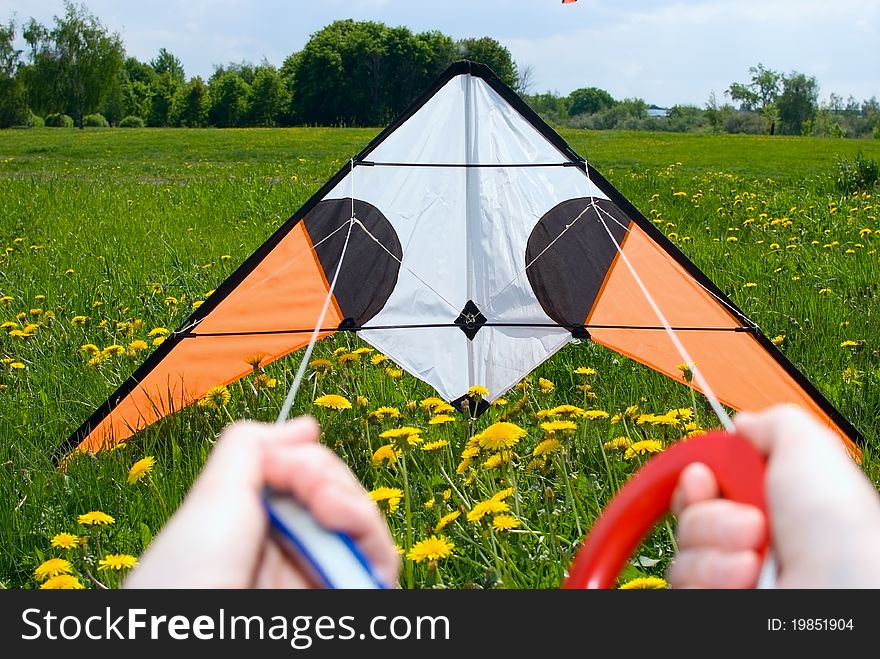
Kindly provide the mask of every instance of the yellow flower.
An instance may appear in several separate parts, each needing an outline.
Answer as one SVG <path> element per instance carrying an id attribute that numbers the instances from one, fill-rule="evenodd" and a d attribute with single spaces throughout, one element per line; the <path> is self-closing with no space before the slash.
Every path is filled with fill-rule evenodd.
<path id="1" fill-rule="evenodd" d="M 372 462 L 374 466 L 378 465 L 385 461 L 391 464 L 395 463 L 398 457 L 398 455 L 393 444 L 387 444 L 380 447 L 373 453 Z"/>
<path id="2" fill-rule="evenodd" d="M 436 415 L 442 414 L 451 413 L 456 411 L 454 407 L 442 400 L 438 405 L 434 407 L 432 413 Z"/>
<path id="3" fill-rule="evenodd" d="M 832 289 L 827 287 L 819 290 L 819 295 L 829 295 L 832 291 Z"/>
<path id="4" fill-rule="evenodd" d="M 489 391 L 486 387 L 479 385 L 475 385 L 470 387 L 466 395 L 473 398 L 478 397 L 484 397 L 489 395 Z"/>
<path id="5" fill-rule="evenodd" d="M 777 335 L 777 336 L 772 339 L 771 338 L 771 343 L 776 346 L 780 346 L 784 342 L 785 336 L 783 335 Z"/>
<path id="6" fill-rule="evenodd" d="M 309 367 L 324 374 L 325 374 L 333 368 L 332 362 L 330 360 L 320 358 L 309 361 Z"/>
<path id="7" fill-rule="evenodd" d="M 544 440 L 537 445 L 533 451 L 533 456 L 545 456 L 557 451 L 561 448 L 561 444 L 559 440 L 555 438 L 550 438 Z"/>
<path id="8" fill-rule="evenodd" d="M 841 342 L 840 347 L 844 348 L 851 347 L 856 347 L 864 343 L 860 340 L 848 340 Z"/>
<path id="9" fill-rule="evenodd" d="M 80 326 L 85 325 L 89 320 L 89 316 L 79 315 L 71 318 L 70 323 L 75 326 Z"/>
<path id="10" fill-rule="evenodd" d="M 79 515 L 77 519 L 78 522 L 85 525 L 109 525 L 115 523 L 115 518 L 100 511 L 91 511 L 87 513 Z"/>
<path id="11" fill-rule="evenodd" d="M 39 587 L 42 589 L 84 589 L 84 586 L 77 577 L 67 574 L 62 574 L 49 579 Z"/>
<path id="12" fill-rule="evenodd" d="M 154 327 L 148 334 L 149 337 L 166 336 L 169 332 L 167 328 L 161 327 Z"/>
<path id="13" fill-rule="evenodd" d="M 77 547 L 79 544 L 79 536 L 68 533 L 59 533 L 52 537 L 50 544 L 53 547 L 64 549 L 71 549 Z"/>
<path id="14" fill-rule="evenodd" d="M 392 488 L 383 486 L 375 489 L 369 492 L 370 497 L 377 503 L 383 501 L 387 501 L 388 511 L 393 513 L 397 508 L 403 495 L 403 491 L 398 488 Z"/>
<path id="15" fill-rule="evenodd" d="M 244 362 L 249 365 L 255 370 L 259 368 L 262 362 L 265 358 L 265 355 L 261 353 L 249 355 L 244 358 Z"/>
<path id="16" fill-rule="evenodd" d="M 138 563 L 137 557 L 125 554 L 107 554 L 104 558 L 99 560 L 98 566 L 98 570 L 115 570 L 119 571 L 125 569 L 129 569 L 135 567 Z"/>
<path id="17" fill-rule="evenodd" d="M 504 514 L 500 514 L 493 517 L 492 524 L 493 529 L 500 532 L 520 527 L 521 523 L 518 519 L 510 515 Z"/>
<path id="18" fill-rule="evenodd" d="M 397 369 L 390 367 L 386 367 L 386 373 L 390 378 L 395 379 L 402 377 L 402 369 Z"/>
<path id="19" fill-rule="evenodd" d="M 439 521 L 435 529 L 437 531 L 439 531 L 446 527 L 449 524 L 457 519 L 461 514 L 461 513 L 458 509 L 443 516 Z"/>
<path id="20" fill-rule="evenodd" d="M 106 347 L 100 352 L 106 357 L 118 356 L 125 353 L 125 349 L 122 345 L 114 344 Z"/>
<path id="21" fill-rule="evenodd" d="M 342 396 L 337 394 L 328 394 L 317 397 L 314 401 L 315 404 L 322 407 L 338 410 L 350 409 L 352 406 L 348 400 Z"/>
<path id="22" fill-rule="evenodd" d="M 555 421 L 545 422 L 539 426 L 546 432 L 551 434 L 556 432 L 573 431 L 577 430 L 577 426 L 574 422 L 566 420 L 553 420 Z"/>
<path id="23" fill-rule="evenodd" d="M 340 364 L 345 364 L 349 362 L 359 362 L 362 355 L 355 353 L 347 353 L 340 355 L 337 359 Z"/>
<path id="24" fill-rule="evenodd" d="M 448 440 L 444 439 L 440 439 L 432 442 L 426 443 L 421 447 L 424 452 L 430 452 L 438 450 L 448 445 L 449 444 Z"/>
<path id="25" fill-rule="evenodd" d="M 265 373 L 259 373 L 254 376 L 253 380 L 254 388 L 258 391 L 274 388 L 277 384 L 277 379 L 271 377 Z"/>
<path id="26" fill-rule="evenodd" d="M 490 456 L 484 461 L 482 466 L 486 470 L 491 470 L 499 468 L 500 466 L 509 462 L 512 456 L 511 451 L 501 451 Z"/>
<path id="27" fill-rule="evenodd" d="M 506 405 L 508 401 L 504 398 L 499 398 L 492 403 L 492 406 L 498 407 Z"/>
<path id="28" fill-rule="evenodd" d="M 508 422 L 496 422 L 485 429 L 477 436 L 480 447 L 485 449 L 492 450 L 507 449 L 511 448 L 521 439 L 527 435 L 526 431 L 515 424 Z"/>
<path id="29" fill-rule="evenodd" d="M 623 457 L 628 460 L 635 458 L 636 456 L 651 453 L 658 453 L 662 451 L 664 447 L 661 441 L 655 440 L 643 440 L 633 443 L 628 447 Z"/>
<path id="30" fill-rule="evenodd" d="M 479 522 L 486 514 L 506 513 L 510 510 L 509 505 L 504 501 L 493 497 L 487 500 L 481 501 L 474 505 L 467 515 L 467 520 L 471 522 Z"/>
<path id="31" fill-rule="evenodd" d="M 128 476 L 128 483 L 132 484 L 146 477 L 151 471 L 156 462 L 154 456 L 147 456 L 134 463 L 134 465 L 130 468 Z"/>
<path id="32" fill-rule="evenodd" d="M 619 589 L 663 589 L 667 588 L 667 583 L 664 579 L 657 577 L 640 577 L 628 581 L 620 586 Z"/>
<path id="33" fill-rule="evenodd" d="M 436 425 L 454 422 L 454 417 L 446 414 L 439 414 L 431 418 L 428 425 Z"/>
<path id="34" fill-rule="evenodd" d="M 418 428 L 407 426 L 405 426 L 400 428 L 392 429 L 380 433 L 380 437 L 394 440 L 405 439 L 409 445 L 413 445 L 421 442 L 422 440 L 421 436 L 422 430 Z"/>
<path id="35" fill-rule="evenodd" d="M 148 346 L 146 342 L 140 339 L 136 339 L 129 344 L 128 350 L 129 354 L 135 354 L 138 352 L 145 350 Z"/>
<path id="36" fill-rule="evenodd" d="M 368 354 L 375 351 L 371 348 L 367 347 L 360 347 L 351 352 L 353 353 L 351 354 L 357 354 L 359 355 Z"/>
<path id="37" fill-rule="evenodd" d="M 422 400 L 419 404 L 421 408 L 431 411 L 436 407 L 440 405 L 445 404 L 445 401 L 437 397 L 429 397 Z"/>
<path id="38" fill-rule="evenodd" d="M 431 537 L 425 540 L 415 543 L 407 554 L 407 558 L 413 562 L 436 561 L 448 557 L 452 553 L 455 548 L 454 543 L 441 536 L 432 535 Z"/>
<path id="39" fill-rule="evenodd" d="M 376 354 L 371 357 L 370 361 L 373 365 L 377 365 L 389 359 L 385 354 L 381 354 Z"/>
<path id="40" fill-rule="evenodd" d="M 355 402 L 358 407 L 365 407 L 369 404 L 369 400 L 365 397 L 361 395 L 357 395 L 359 396 L 356 396 Z"/>
<path id="41" fill-rule="evenodd" d="M 381 406 L 367 415 L 369 417 L 380 421 L 386 418 L 398 418 L 402 415 L 397 408 L 388 406 Z"/>
<path id="42" fill-rule="evenodd" d="M 605 450 L 628 449 L 632 444 L 631 440 L 624 436 L 620 436 L 608 441 L 602 444 Z"/>
<path id="43" fill-rule="evenodd" d="M 595 368 L 587 367 L 580 367 L 575 369 L 574 373 L 578 375 L 587 376 L 594 376 L 598 373 Z"/>
<path id="44" fill-rule="evenodd" d="M 548 393 L 552 392 L 555 388 L 555 384 L 551 381 L 545 378 L 540 378 L 538 383 L 540 390 L 544 393 Z"/>
<path id="45" fill-rule="evenodd" d="M 595 419 L 610 418 L 608 412 L 601 410 L 597 410 L 587 410 L 583 412 L 582 416 L 585 418 L 594 420 Z"/>
<path id="46" fill-rule="evenodd" d="M 39 565 L 34 571 L 34 576 L 38 581 L 43 581 L 50 577 L 66 574 L 71 574 L 73 570 L 71 563 L 68 560 L 60 558 L 50 558 Z"/>
<path id="47" fill-rule="evenodd" d="M 25 364 L 23 362 L 17 361 L 13 361 L 9 363 L 9 367 L 14 370 L 21 370 L 26 368 Z"/>
<path id="48" fill-rule="evenodd" d="M 225 385 L 217 385 L 217 386 L 210 388 L 199 402 L 199 406 L 217 410 L 224 406 L 230 401 L 231 397 L 230 393 Z"/>

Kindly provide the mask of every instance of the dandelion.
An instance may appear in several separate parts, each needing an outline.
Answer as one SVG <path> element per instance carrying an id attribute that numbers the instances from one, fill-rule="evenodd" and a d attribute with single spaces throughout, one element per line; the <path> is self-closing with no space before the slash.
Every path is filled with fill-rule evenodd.
<path id="1" fill-rule="evenodd" d="M 39 587 L 42 589 L 84 589 L 84 586 L 77 577 L 67 574 L 62 574 L 49 579 Z"/>
<path id="2" fill-rule="evenodd" d="M 743 288 L 748 289 L 757 288 L 758 284 L 754 282 L 746 282 L 743 286 Z"/>
<path id="3" fill-rule="evenodd" d="M 388 360 L 387 356 L 383 354 L 376 354 L 371 357 L 370 362 L 374 365 L 378 365 L 383 362 Z"/>
<path id="4" fill-rule="evenodd" d="M 480 447 L 489 450 L 511 449 L 519 440 L 526 436 L 526 431 L 515 424 L 508 422 L 497 422 L 489 426 L 478 435 L 478 440 Z"/>
<path id="5" fill-rule="evenodd" d="M 663 589 L 667 588 L 667 583 L 664 579 L 657 577 L 639 577 L 628 581 L 621 585 L 618 589 Z"/>
<path id="6" fill-rule="evenodd" d="M 352 405 L 348 400 L 342 396 L 337 394 L 327 394 L 318 397 L 314 400 L 314 404 L 325 408 L 334 409 L 339 411 L 352 408 Z"/>
<path id="7" fill-rule="evenodd" d="M 319 358 L 310 361 L 308 365 L 311 369 L 315 370 L 320 373 L 325 374 L 331 370 L 332 370 L 333 366 L 332 362 L 330 360 Z"/>
<path id="8" fill-rule="evenodd" d="M 467 396 L 472 398 L 481 397 L 485 397 L 489 395 L 489 391 L 486 387 L 479 385 L 475 385 L 470 387 L 467 393 Z"/>
<path id="9" fill-rule="evenodd" d="M 454 422 L 455 418 L 447 414 L 438 414 L 431 418 L 428 425 L 438 425 L 447 423 Z"/>
<path id="10" fill-rule="evenodd" d="M 255 371 L 259 369 L 261 364 L 265 358 L 265 355 L 261 353 L 249 355 L 244 358 L 244 362 L 252 367 Z"/>
<path id="11" fill-rule="evenodd" d="M 598 372 L 595 368 L 589 367 L 580 367 L 575 369 L 574 373 L 578 375 L 585 376 L 594 376 L 598 374 Z"/>
<path id="12" fill-rule="evenodd" d="M 402 377 L 402 369 L 398 369 L 390 367 L 386 367 L 386 373 L 390 378 L 395 379 Z"/>
<path id="13" fill-rule="evenodd" d="M 435 529 L 436 531 L 440 531 L 458 518 L 462 514 L 458 509 L 443 516 L 439 521 Z"/>
<path id="14" fill-rule="evenodd" d="M 82 315 L 78 315 L 73 317 L 72 317 L 70 321 L 71 325 L 76 326 L 82 326 L 88 323 L 91 317 Z"/>
<path id="15" fill-rule="evenodd" d="M 540 426 L 546 433 L 551 434 L 558 432 L 572 432 L 577 430 L 577 426 L 574 422 L 567 420 L 555 420 L 548 422 L 543 422 Z"/>
<path id="16" fill-rule="evenodd" d="M 411 446 L 422 442 L 421 429 L 408 426 L 405 426 L 400 428 L 387 430 L 381 433 L 380 437 L 387 439 L 398 440 L 404 441 Z"/>
<path id="17" fill-rule="evenodd" d="M 445 414 L 455 412 L 455 408 L 449 404 L 442 400 L 433 410 L 433 414 L 437 415 L 440 414 Z"/>
<path id="18" fill-rule="evenodd" d="M 620 436 L 608 441 L 603 443 L 603 448 L 606 450 L 624 450 L 629 448 L 632 443 L 630 439 L 624 436 Z"/>
<path id="19" fill-rule="evenodd" d="M 548 393 L 552 392 L 555 388 L 555 384 L 551 381 L 545 378 L 539 378 L 539 383 L 538 381 L 539 389 L 544 393 Z"/>
<path id="20" fill-rule="evenodd" d="M 360 347 L 351 352 L 353 354 L 361 355 L 365 354 L 369 354 L 375 351 L 371 348 L 367 347 Z"/>
<path id="21" fill-rule="evenodd" d="M 162 336 L 166 336 L 169 332 L 168 328 L 162 327 L 155 327 L 148 332 L 148 336 L 151 337 Z"/>
<path id="22" fill-rule="evenodd" d="M 841 342 L 840 347 L 845 348 L 854 347 L 858 347 L 864 342 L 860 340 L 852 340 L 848 339 Z"/>
<path id="23" fill-rule="evenodd" d="M 609 413 L 603 410 L 598 410 L 595 409 L 591 410 L 584 410 L 581 416 L 588 419 L 592 420 L 609 418 L 610 417 Z"/>
<path id="24" fill-rule="evenodd" d="M 387 444 L 380 447 L 373 453 L 372 460 L 372 465 L 377 466 L 384 462 L 391 464 L 395 463 L 398 457 L 394 444 Z"/>
<path id="25" fill-rule="evenodd" d="M 145 478 L 152 470 L 156 461 L 153 456 L 146 456 L 133 464 L 129 471 L 128 478 L 128 483 L 133 484 Z"/>
<path id="26" fill-rule="evenodd" d="M 426 443 L 421 446 L 422 450 L 426 452 L 432 452 L 441 449 L 449 444 L 448 440 L 444 439 L 440 439 L 435 441 Z"/>
<path id="27" fill-rule="evenodd" d="M 467 520 L 471 522 L 479 522 L 485 516 L 489 514 L 506 513 L 510 510 L 509 505 L 504 501 L 493 497 L 479 502 L 467 513 Z"/>
<path id="28" fill-rule="evenodd" d="M 521 523 L 518 519 L 510 515 L 504 514 L 493 516 L 492 525 L 493 529 L 500 532 L 520 527 Z"/>
<path id="29" fill-rule="evenodd" d="M 361 355 L 356 353 L 347 353 L 341 355 L 337 358 L 340 365 L 346 364 L 350 362 L 359 362 L 361 358 Z"/>
<path id="30" fill-rule="evenodd" d="M 369 418 L 381 421 L 387 418 L 398 418 L 402 415 L 397 408 L 388 406 L 382 406 L 367 414 Z"/>
<path id="31" fill-rule="evenodd" d="M 365 407 L 369 404 L 369 400 L 364 396 L 360 395 L 358 395 L 355 400 L 355 404 L 359 407 Z"/>
<path id="32" fill-rule="evenodd" d="M 274 388 L 277 384 L 277 379 L 271 377 L 265 373 L 259 373 L 254 376 L 253 381 L 254 388 L 258 391 Z"/>
<path id="33" fill-rule="evenodd" d="M 432 411 L 438 406 L 445 404 L 445 401 L 437 397 L 429 397 L 422 400 L 419 404 L 420 407 L 428 411 Z"/>
<path id="34" fill-rule="evenodd" d="M 129 344 L 127 353 L 130 355 L 135 355 L 139 352 L 145 350 L 148 346 L 146 342 L 140 339 L 136 339 Z"/>
<path id="35" fill-rule="evenodd" d="M 414 562 L 435 561 L 446 558 L 451 555 L 455 548 L 454 542 L 448 540 L 442 536 L 433 535 L 429 538 L 418 542 L 413 545 L 407 555 L 408 559 Z"/>
<path id="36" fill-rule="evenodd" d="M 50 544 L 52 547 L 64 549 L 73 549 L 79 545 L 79 536 L 64 532 L 52 537 Z"/>
<path id="37" fill-rule="evenodd" d="M 637 442 L 632 443 L 626 450 L 624 457 L 626 460 L 630 460 L 639 455 L 662 452 L 664 447 L 661 441 L 655 440 L 642 440 Z"/>
<path id="38" fill-rule="evenodd" d="M 43 581 L 50 577 L 53 577 L 64 574 L 71 574 L 73 570 L 71 563 L 68 560 L 60 558 L 50 558 L 39 565 L 34 571 L 34 577 L 39 581 Z"/>
<path id="39" fill-rule="evenodd" d="M 491 455 L 482 464 L 483 468 L 490 471 L 496 469 L 509 462 L 512 456 L 511 451 L 501 451 Z"/>
<path id="40" fill-rule="evenodd" d="M 111 516 L 101 511 L 92 511 L 78 516 L 77 520 L 80 524 L 89 525 L 111 525 L 115 523 L 115 519 Z"/>
<path id="41" fill-rule="evenodd" d="M 106 347 L 101 351 L 103 356 L 107 358 L 112 357 L 119 356 L 125 353 L 125 348 L 122 346 L 117 344 L 113 344 Z"/>
<path id="42" fill-rule="evenodd" d="M 26 368 L 25 364 L 23 362 L 17 361 L 13 361 L 9 363 L 9 367 L 14 370 L 21 370 Z"/>
<path id="43" fill-rule="evenodd" d="M 777 336 L 772 339 L 771 338 L 771 343 L 776 346 L 778 346 L 782 345 L 785 339 L 785 335 L 777 335 Z"/>
<path id="44" fill-rule="evenodd" d="M 199 405 L 206 408 L 218 410 L 228 404 L 231 398 L 230 393 L 225 385 L 218 385 L 211 388 L 207 391 L 199 402 Z"/>
<path id="45" fill-rule="evenodd" d="M 134 567 L 138 564 L 137 558 L 133 556 L 125 554 L 110 554 L 99 560 L 98 566 L 98 570 L 113 570 L 120 571 L 124 569 L 130 569 Z"/>
<path id="46" fill-rule="evenodd" d="M 818 293 L 824 296 L 828 295 L 833 291 L 831 290 L 833 289 L 825 287 L 827 288 L 821 288 Z"/>
<path id="47" fill-rule="evenodd" d="M 847 384 L 861 385 L 862 383 L 858 378 L 862 377 L 865 373 L 852 367 L 847 367 L 841 374 L 843 382 Z"/>
<path id="48" fill-rule="evenodd" d="M 679 363 L 675 368 L 681 372 L 683 378 L 686 382 L 690 382 L 693 378 L 693 368 L 697 364 L 693 364 Z"/>
<path id="49" fill-rule="evenodd" d="M 375 489 L 369 492 L 369 495 L 377 504 L 385 500 L 389 512 L 394 512 L 397 508 L 403 495 L 403 491 L 398 488 L 392 488 L 383 486 Z"/>
<path id="50" fill-rule="evenodd" d="M 554 437 L 551 437 L 540 442 L 533 450 L 533 455 L 539 457 L 545 457 L 561 449 L 562 443 Z"/>

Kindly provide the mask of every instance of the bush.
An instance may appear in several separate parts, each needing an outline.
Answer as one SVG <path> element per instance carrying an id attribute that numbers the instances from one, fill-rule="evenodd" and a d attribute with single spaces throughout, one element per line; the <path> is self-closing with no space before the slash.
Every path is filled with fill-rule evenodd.
<path id="1" fill-rule="evenodd" d="M 51 127 L 72 128 L 74 124 L 73 118 L 65 114 L 53 113 L 47 115 L 44 120 L 44 125 L 47 127 Z"/>
<path id="2" fill-rule="evenodd" d="M 142 128 L 146 125 L 143 119 L 137 116 L 132 115 L 128 115 L 121 120 L 118 125 L 121 128 Z"/>
<path id="3" fill-rule="evenodd" d="M 86 115 L 83 119 L 83 123 L 84 127 L 109 128 L 109 123 L 103 115 L 97 113 Z"/>
<path id="4" fill-rule="evenodd" d="M 766 121 L 760 113 L 754 112 L 732 112 L 726 119 L 724 123 L 724 130 L 728 133 L 765 134 L 767 133 Z"/>
<path id="5" fill-rule="evenodd" d="M 32 128 L 41 128 L 45 126 L 44 119 L 31 111 L 29 111 L 29 116 L 26 123 L 27 127 Z"/>
<path id="6" fill-rule="evenodd" d="M 836 187 L 841 193 L 848 194 L 861 191 L 868 191 L 875 187 L 880 181 L 880 164 L 875 160 L 863 157 L 860 151 L 852 163 L 846 157 L 838 159 L 837 164 L 838 170 L 836 180 Z"/>

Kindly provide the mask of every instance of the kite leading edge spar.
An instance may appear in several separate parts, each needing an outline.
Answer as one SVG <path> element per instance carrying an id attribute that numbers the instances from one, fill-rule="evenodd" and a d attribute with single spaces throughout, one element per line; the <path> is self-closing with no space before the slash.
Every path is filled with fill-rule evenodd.
<path id="1" fill-rule="evenodd" d="M 735 410 L 757 410 L 779 402 L 801 405 L 820 417 L 858 454 L 861 435 L 786 358 L 724 293 L 486 66 L 462 60 L 447 68 L 428 92 L 339 171 L 234 272 L 58 449 L 64 454 L 74 449 L 96 451 L 121 441 L 163 417 L 200 399 L 210 387 L 235 381 L 252 371 L 244 358 L 259 353 L 267 364 L 307 345 L 329 296 L 318 338 L 351 330 L 450 401 L 462 400 L 471 386 L 482 385 L 492 402 L 574 338 L 589 339 L 678 380 L 682 353 L 699 368 L 692 386 Z"/>

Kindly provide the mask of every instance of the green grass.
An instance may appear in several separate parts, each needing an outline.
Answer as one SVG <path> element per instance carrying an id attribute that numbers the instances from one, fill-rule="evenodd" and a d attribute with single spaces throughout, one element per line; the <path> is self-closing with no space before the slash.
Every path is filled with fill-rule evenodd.
<path id="1" fill-rule="evenodd" d="M 181 500 L 228 417 L 274 420 L 298 355 L 265 367 L 279 384 L 274 390 L 255 392 L 248 380 L 230 387 L 232 401 L 222 413 L 194 406 L 157 423 L 120 450 L 75 459 L 63 474 L 51 462 L 53 451 L 139 364 L 150 349 L 89 366 L 80 345 L 128 345 L 155 327 L 175 328 L 191 310 L 376 133 L 377 129 L 85 130 L 46 129 L 0 132 L 0 321 L 37 327 L 30 338 L 16 338 L 8 325 L 0 337 L 0 477 L 0 582 L 11 587 L 34 588 L 33 568 L 45 558 L 62 554 L 48 542 L 58 532 L 84 533 L 75 517 L 93 509 L 114 515 L 117 523 L 94 534 L 77 563 L 80 572 L 107 551 L 139 554 Z M 771 337 L 780 335 L 785 353 L 866 437 L 865 472 L 878 483 L 877 441 L 880 412 L 880 331 L 878 297 L 879 191 L 841 198 L 833 184 L 838 158 L 880 158 L 880 142 L 797 138 L 565 131 L 562 135 L 663 231 Z M 400 545 L 429 536 L 442 514 L 471 506 L 515 482 L 521 529 L 500 533 L 461 517 L 442 531 L 458 548 L 440 567 L 439 580 L 447 586 L 556 588 L 591 521 L 642 460 L 627 460 L 601 443 L 618 435 L 674 441 L 682 429 L 607 420 L 581 421 L 564 457 L 530 470 L 531 451 L 543 437 L 535 412 L 566 402 L 615 413 L 636 404 L 646 413 L 693 407 L 689 389 L 589 342 L 565 349 L 530 376 L 527 388 L 510 392 L 507 406 L 493 408 L 476 422 L 476 431 L 522 405 L 510 419 L 528 430 L 511 467 L 455 473 L 470 430 L 466 421 L 431 427 L 421 409 L 406 409 L 434 392 L 408 375 L 393 380 L 366 359 L 320 378 L 313 372 L 299 396 L 296 412 L 313 412 L 324 425 L 325 441 L 351 465 L 366 487 L 402 487 L 402 469 L 371 466 L 379 432 L 400 423 L 366 424 L 365 413 L 383 404 L 399 408 L 407 424 L 424 427 L 427 440 L 446 438 L 450 446 L 431 455 L 414 448 L 406 457 L 411 524 L 407 528 L 404 502 L 386 517 Z M 638 551 L 656 564 L 626 572 L 662 576 L 673 546 L 668 525 L 660 525 Z M 312 407 L 312 399 L 321 392 L 368 398 L 368 405 L 339 413 Z M 128 485 L 128 467 L 146 455 L 157 457 L 149 480 Z M 334 349 L 362 346 L 353 336 L 343 336 L 318 344 L 315 356 L 332 359 Z M 405 587 L 427 587 L 435 577 L 420 563 L 405 571 Z M 573 370 L 581 365 L 598 369 L 588 381 L 596 400 L 586 400 Z M 701 426 L 713 423 L 699 399 L 695 411 Z M 551 394 L 538 391 L 539 376 L 556 383 Z M 83 327 L 70 324 L 74 316 L 90 317 Z M 848 349 L 839 345 L 850 338 L 860 343 Z"/>

